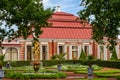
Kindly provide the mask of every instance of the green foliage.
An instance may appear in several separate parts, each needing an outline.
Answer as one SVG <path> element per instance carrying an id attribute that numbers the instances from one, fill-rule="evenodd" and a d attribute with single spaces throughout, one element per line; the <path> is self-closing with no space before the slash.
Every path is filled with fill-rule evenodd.
<path id="1" fill-rule="evenodd" d="M 88 55 L 86 59 L 87 61 L 91 61 L 95 59 L 93 55 Z"/>
<path id="2" fill-rule="evenodd" d="M 57 54 L 51 57 L 51 59 L 56 60 L 65 60 L 65 57 L 66 53 L 60 53 L 62 54 Z"/>
<path id="3" fill-rule="evenodd" d="M 0 69 L 2 69 L 3 64 L 5 55 L 0 55 Z"/>
<path id="4" fill-rule="evenodd" d="M 116 45 L 116 41 L 119 34 L 119 32 L 117 28 L 120 26 L 120 9 L 119 4 L 120 6 L 120 0 L 82 0 L 81 6 L 82 6 L 85 8 L 78 13 L 80 17 L 81 20 L 82 18 L 81 22 L 85 23 L 86 21 L 86 20 L 90 22 L 92 25 L 92 29 L 93 31 L 92 36 L 93 34 L 92 38 L 98 42 L 101 43 L 103 43 L 104 37 L 107 37 L 107 39 L 111 45 L 108 45 L 111 50 L 115 47 L 113 46 Z"/>
<path id="5" fill-rule="evenodd" d="M 114 48 L 112 52 L 112 55 L 110 59 L 111 60 L 118 60 L 118 59 L 115 47 Z"/>
<path id="6" fill-rule="evenodd" d="M 59 64 L 60 62 L 61 64 L 61 61 L 65 60 L 65 57 L 66 53 L 60 53 L 62 54 L 57 54 L 52 56 L 51 59 L 53 60 L 57 60 Z"/>
<path id="7" fill-rule="evenodd" d="M 4 29 L 1 29 L 0 27 L 0 40 L 2 40 L 3 41 L 7 35 L 8 40 L 11 41 L 11 40 L 19 37 L 20 36 L 21 36 L 25 39 L 30 35 L 34 33 L 35 33 L 35 37 L 36 35 L 37 39 L 42 32 L 41 28 L 44 27 L 48 26 L 47 20 L 49 19 L 54 10 L 55 9 L 49 9 L 51 8 L 44 9 L 43 5 L 42 0 L 1 0 L 0 3 L 0 21 L 5 21 L 6 23 L 6 25 Z M 14 25 L 17 30 L 15 30 L 10 26 Z M 6 28 L 9 28 L 7 31 Z"/>
<path id="8" fill-rule="evenodd" d="M 8 78 L 16 79 L 20 79 L 23 80 L 24 76 L 23 78 L 22 73 L 16 72 L 12 72 L 8 73 L 7 75 L 4 75 Z"/>
<path id="9" fill-rule="evenodd" d="M 30 66 L 30 62 L 32 61 L 10 61 L 10 65 L 13 67 L 17 67 L 24 66 Z M 7 61 L 5 61 L 4 63 L 4 67 L 6 65 Z M 19 64 L 18 65 L 18 63 L 19 63 Z"/>
<path id="10" fill-rule="evenodd" d="M 104 67 L 114 68 L 118 68 L 119 70 L 120 66 L 120 61 L 112 61 L 114 60 L 110 61 L 106 61 L 96 60 L 97 61 L 93 61 L 93 63 L 99 66 Z"/>
<path id="11" fill-rule="evenodd" d="M 101 77 L 110 78 L 114 78 L 118 76 L 118 75 L 112 74 L 99 73 L 95 73 L 96 76 Z M 120 75 L 119 75 L 119 76 L 120 76 Z"/>
<path id="12" fill-rule="evenodd" d="M 4 77 L 15 79 L 19 79 L 23 80 L 28 79 L 51 79 L 64 78 L 66 77 L 66 74 L 61 72 L 49 73 L 51 72 L 47 73 L 36 73 L 38 74 L 30 73 L 22 73 L 16 72 L 12 72 L 5 75 L 7 76 Z"/>
<path id="13" fill-rule="evenodd" d="M 82 49 L 79 59 L 80 60 L 86 60 L 86 55 L 83 49 Z"/>

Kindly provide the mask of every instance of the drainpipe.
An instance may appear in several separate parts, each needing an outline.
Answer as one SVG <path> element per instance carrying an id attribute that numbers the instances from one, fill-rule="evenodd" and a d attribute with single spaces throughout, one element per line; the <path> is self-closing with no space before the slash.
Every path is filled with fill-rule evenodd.
<path id="1" fill-rule="evenodd" d="M 52 40 L 52 55 L 54 55 L 54 40 Z"/>

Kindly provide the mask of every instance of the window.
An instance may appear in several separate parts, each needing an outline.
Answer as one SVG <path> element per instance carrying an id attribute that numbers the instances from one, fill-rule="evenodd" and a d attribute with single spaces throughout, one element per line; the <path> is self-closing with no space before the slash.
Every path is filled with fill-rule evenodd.
<path id="1" fill-rule="evenodd" d="M 99 50 L 100 55 L 100 59 L 104 59 L 104 46 L 99 46 L 99 47 L 100 52 Z"/>
<path id="2" fill-rule="evenodd" d="M 18 59 L 18 50 L 16 48 L 10 47 L 12 48 L 8 48 L 6 51 L 5 60 L 17 61 Z"/>
<path id="3" fill-rule="evenodd" d="M 64 53 L 64 46 L 59 46 L 58 49 L 59 47 L 59 52 L 57 53 L 61 54 Z"/>
<path id="4" fill-rule="evenodd" d="M 78 46 L 72 46 L 72 59 L 77 59 L 78 55 Z"/>
<path id="5" fill-rule="evenodd" d="M 31 60 L 32 58 L 32 46 L 27 46 L 27 60 Z"/>
<path id="6" fill-rule="evenodd" d="M 84 49 L 86 56 L 89 54 L 89 46 L 84 46 Z"/>
<path id="7" fill-rule="evenodd" d="M 102 46 L 100 46 L 100 53 L 104 53 L 104 47 Z"/>
<path id="8" fill-rule="evenodd" d="M 42 48 L 42 60 L 46 60 L 47 58 L 47 45 L 43 45 Z"/>

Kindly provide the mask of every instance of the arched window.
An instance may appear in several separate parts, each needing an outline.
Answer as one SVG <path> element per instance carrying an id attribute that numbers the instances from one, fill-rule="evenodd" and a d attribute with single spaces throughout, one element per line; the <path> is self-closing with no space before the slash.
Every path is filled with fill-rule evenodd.
<path id="1" fill-rule="evenodd" d="M 8 48 L 6 51 L 5 56 L 5 60 L 16 61 L 18 60 L 18 50 L 16 48 L 10 47 L 12 48 Z"/>

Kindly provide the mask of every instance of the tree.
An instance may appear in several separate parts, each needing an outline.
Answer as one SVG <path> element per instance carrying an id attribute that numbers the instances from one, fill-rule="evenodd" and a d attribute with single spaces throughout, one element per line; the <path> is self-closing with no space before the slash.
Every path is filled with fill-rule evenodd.
<path id="1" fill-rule="evenodd" d="M 79 59 L 80 60 L 81 60 L 85 61 L 86 59 L 86 54 L 83 49 L 82 49 Z"/>
<path id="2" fill-rule="evenodd" d="M 2 69 L 3 64 L 5 55 L 1 54 L 0 57 L 0 69 Z"/>
<path id="3" fill-rule="evenodd" d="M 117 54 L 115 48 L 115 46 L 112 52 L 112 55 L 110 59 L 111 60 L 118 60 Z"/>
<path id="4" fill-rule="evenodd" d="M 47 27 L 49 24 L 48 25 L 47 21 L 50 17 L 52 14 L 54 10 L 55 9 L 49 9 L 51 8 L 45 9 L 44 9 L 43 5 L 42 0 L 1 0 L 0 3 L 0 18 L 1 24 L 5 22 L 6 23 L 5 28 L 0 28 L 0 47 L 2 42 L 6 37 L 9 41 L 10 41 L 16 38 L 22 37 L 26 40 L 29 35 L 33 35 L 33 45 L 35 46 L 33 46 L 35 50 L 33 50 L 35 54 L 34 55 L 34 60 L 40 60 L 40 56 L 39 39 L 38 41 L 39 36 L 42 32 L 41 28 L 43 27 Z M 16 30 L 11 27 L 15 26 L 13 27 L 17 29 Z M 35 51 L 36 49 L 37 51 L 37 52 Z M 39 56 L 39 57 L 37 57 L 35 56 Z M 7 31 L 6 29 L 7 27 Z M 36 46 L 37 45 L 39 46 Z"/>
<path id="5" fill-rule="evenodd" d="M 86 20 L 90 22 L 92 26 L 93 33 L 92 34 L 93 36 L 91 37 L 97 41 L 97 42 L 101 42 L 103 43 L 104 36 L 105 37 L 107 37 L 107 39 L 110 44 L 109 46 L 110 50 L 113 50 L 114 46 L 115 44 L 116 46 L 116 41 L 119 34 L 118 27 L 120 27 L 120 9 L 119 4 L 120 6 L 120 0 L 82 0 L 81 6 L 85 6 L 83 7 L 85 8 L 78 13 L 80 17 L 82 20 L 82 21 Z M 92 16 L 92 20 L 91 18 Z"/>
<path id="6" fill-rule="evenodd" d="M 1 25 L 4 21 L 6 23 L 5 28 L 0 28 L 0 41 L 1 39 L 0 43 L 1 42 L 6 38 L 6 35 L 10 42 L 13 39 L 17 38 L 21 36 L 25 39 L 30 35 L 34 33 L 35 36 L 32 37 L 36 38 L 40 37 L 39 36 L 42 32 L 41 28 L 44 27 L 48 26 L 48 25 L 47 21 L 50 17 L 53 11 L 53 9 L 47 8 L 49 9 L 44 9 L 42 2 L 42 0 L 1 0 L 0 3 L 0 19 Z M 16 28 L 16 31 L 12 28 L 14 24 L 15 27 L 13 28 Z M 5 29 L 8 28 L 7 30 Z"/>
<path id="7" fill-rule="evenodd" d="M 53 60 L 57 60 L 57 65 L 58 63 L 57 67 L 58 71 L 61 71 L 62 69 L 62 64 L 61 64 L 63 60 L 64 62 L 66 53 L 60 53 L 62 54 L 57 54 L 52 56 L 51 59 Z"/>

